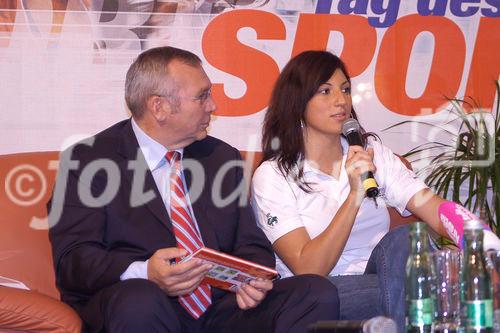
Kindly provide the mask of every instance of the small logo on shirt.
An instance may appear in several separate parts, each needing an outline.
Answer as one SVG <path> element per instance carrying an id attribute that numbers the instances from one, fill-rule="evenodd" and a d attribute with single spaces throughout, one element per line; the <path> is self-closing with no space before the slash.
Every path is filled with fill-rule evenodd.
<path id="1" fill-rule="evenodd" d="M 278 218 L 275 216 L 271 216 L 271 214 L 269 213 L 266 214 L 267 219 L 267 223 L 269 226 L 273 226 L 278 223 Z"/>

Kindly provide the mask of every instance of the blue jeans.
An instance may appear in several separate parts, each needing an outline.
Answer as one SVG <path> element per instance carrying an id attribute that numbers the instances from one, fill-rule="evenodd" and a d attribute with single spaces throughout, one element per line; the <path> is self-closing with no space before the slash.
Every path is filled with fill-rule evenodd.
<path id="1" fill-rule="evenodd" d="M 405 269 L 407 258 L 409 254 L 409 226 L 402 226 L 392 230 L 384 236 L 374 249 L 370 257 L 364 275 L 329 276 L 330 281 L 335 284 L 338 290 L 340 302 L 340 319 L 348 319 L 355 320 L 368 319 L 380 315 L 392 318 L 396 321 L 400 333 L 404 333 L 405 321 L 405 287 L 406 273 Z"/>

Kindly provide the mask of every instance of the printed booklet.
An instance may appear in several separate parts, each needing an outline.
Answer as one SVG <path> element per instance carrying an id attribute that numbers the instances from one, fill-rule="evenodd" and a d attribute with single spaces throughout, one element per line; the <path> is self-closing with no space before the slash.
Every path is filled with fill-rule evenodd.
<path id="1" fill-rule="evenodd" d="M 272 280 L 279 278 L 278 272 L 271 268 L 214 250 L 204 247 L 202 247 L 190 255 L 184 258 L 181 262 L 187 261 L 194 257 L 208 262 L 214 265 L 212 269 L 207 274 L 203 282 L 207 283 L 214 287 L 234 292 L 243 284 L 259 277 L 262 278 Z"/>

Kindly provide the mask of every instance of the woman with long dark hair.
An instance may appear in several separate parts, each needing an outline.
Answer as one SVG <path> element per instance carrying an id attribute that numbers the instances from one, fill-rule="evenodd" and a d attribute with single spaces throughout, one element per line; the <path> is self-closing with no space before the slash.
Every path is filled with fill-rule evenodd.
<path id="1" fill-rule="evenodd" d="M 403 164 L 395 154 L 376 139 L 365 134 L 367 147 L 349 146 L 342 132 L 342 125 L 350 118 L 357 118 L 352 106 L 350 78 L 343 62 L 336 56 L 326 51 L 306 51 L 293 58 L 284 68 L 275 85 L 263 128 L 263 141 L 264 161 L 256 171 L 252 182 L 253 204 L 260 226 L 272 243 L 277 256 L 277 267 L 283 277 L 311 272 L 329 277 L 339 290 L 342 317 L 346 319 L 363 319 L 384 314 L 396 319 L 401 330 L 404 326 L 404 298 L 405 264 L 408 253 L 408 231 L 405 227 L 389 232 L 389 216 L 386 206 L 393 206 L 401 213 L 407 210 L 426 221 L 434 230 L 439 231 L 438 205 L 445 200 L 437 196 Z M 360 176 L 368 170 L 373 173 L 381 191 L 376 200 L 366 198 Z"/>

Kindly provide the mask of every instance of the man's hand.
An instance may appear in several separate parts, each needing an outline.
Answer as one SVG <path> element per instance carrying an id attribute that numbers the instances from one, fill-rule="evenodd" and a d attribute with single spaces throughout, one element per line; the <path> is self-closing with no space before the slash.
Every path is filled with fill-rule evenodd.
<path id="1" fill-rule="evenodd" d="M 237 303 L 240 309 L 244 310 L 252 308 L 257 307 L 266 296 L 268 291 L 270 291 L 273 287 L 272 281 L 259 278 L 251 281 L 247 284 L 243 285 L 236 293 L 236 297 Z"/>
<path id="2" fill-rule="evenodd" d="M 170 264 L 170 260 L 187 255 L 187 250 L 176 248 L 164 248 L 156 251 L 148 262 L 148 279 L 154 282 L 170 296 L 179 296 L 188 294 L 195 290 L 208 272 L 212 268 L 212 264 L 205 264 L 201 259 L 194 258 L 184 263 L 174 264 Z"/>

